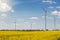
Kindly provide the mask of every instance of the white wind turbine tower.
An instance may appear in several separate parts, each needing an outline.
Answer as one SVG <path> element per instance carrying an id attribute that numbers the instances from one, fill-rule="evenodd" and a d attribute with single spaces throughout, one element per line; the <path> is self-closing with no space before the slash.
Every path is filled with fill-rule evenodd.
<path id="1" fill-rule="evenodd" d="M 56 11 L 53 12 L 54 16 L 53 14 L 54 20 L 54 28 L 56 31 L 56 14 L 58 14 L 58 12 Z"/>
<path id="2" fill-rule="evenodd" d="M 16 25 L 16 20 L 17 22 L 16 17 L 12 17 L 14 18 L 14 26 L 16 31 L 17 26 Z"/>
<path id="3" fill-rule="evenodd" d="M 31 17 L 30 20 L 31 20 L 30 25 L 31 30 L 33 30 L 33 27 L 32 29 L 33 25 L 33 21 L 39 20 L 38 19 L 38 17 Z"/>
<path id="4" fill-rule="evenodd" d="M 56 15 L 54 15 L 54 28 L 56 31 Z"/>
<path id="5" fill-rule="evenodd" d="M 45 17 L 44 15 L 45 21 L 45 31 L 47 27 L 47 10 L 44 8 L 41 9 L 43 10 Z"/>

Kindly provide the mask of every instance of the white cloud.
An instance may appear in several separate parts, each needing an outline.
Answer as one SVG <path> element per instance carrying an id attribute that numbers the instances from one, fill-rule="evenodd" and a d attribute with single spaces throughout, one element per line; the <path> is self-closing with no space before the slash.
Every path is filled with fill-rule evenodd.
<path id="1" fill-rule="evenodd" d="M 40 19 L 37 17 L 30 17 L 32 18 L 28 18 L 34 20 Z"/>
<path id="2" fill-rule="evenodd" d="M 29 22 L 24 22 L 25 24 L 29 24 Z"/>
<path id="3" fill-rule="evenodd" d="M 52 17 L 48 16 L 46 16 L 47 20 L 48 19 L 52 19 Z M 41 17 L 44 18 L 46 17 L 44 16 Z"/>
<path id="4" fill-rule="evenodd" d="M 53 3 L 57 3 L 55 1 L 51 0 L 42 0 L 43 3 L 48 3 L 52 4 Z"/>
<path id="5" fill-rule="evenodd" d="M 14 10 L 11 10 L 11 12 L 14 12 Z"/>
<path id="6" fill-rule="evenodd" d="M 53 6 L 49 6 L 48 8 L 55 8 Z"/>
<path id="7" fill-rule="evenodd" d="M 7 12 L 12 10 L 12 7 L 7 4 L 9 3 L 5 2 L 8 0 L 0 0 L 0 11 L 3 12 Z"/>
<path id="8" fill-rule="evenodd" d="M 56 6 L 56 8 L 60 8 L 60 6 Z"/>
<path id="9" fill-rule="evenodd" d="M 54 6 L 50 6 L 47 8 L 60 8 L 60 6 L 52 7 Z"/>
<path id="10" fill-rule="evenodd" d="M 53 13 L 51 14 L 55 15 L 60 16 L 60 11 L 55 11 L 57 10 L 51 12 Z"/>
<path id="11" fill-rule="evenodd" d="M 1 14 L 1 17 L 7 17 L 7 14 Z"/>

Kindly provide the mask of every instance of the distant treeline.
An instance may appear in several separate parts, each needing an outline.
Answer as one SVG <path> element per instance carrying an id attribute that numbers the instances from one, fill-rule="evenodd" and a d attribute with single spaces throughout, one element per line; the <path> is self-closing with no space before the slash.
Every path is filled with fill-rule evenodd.
<path id="1" fill-rule="evenodd" d="M 0 30 L 1 31 L 51 31 L 47 29 L 45 30 L 41 29 L 43 30 Z M 56 30 L 50 30 L 53 31 L 60 31 L 59 29 L 54 29 Z"/>

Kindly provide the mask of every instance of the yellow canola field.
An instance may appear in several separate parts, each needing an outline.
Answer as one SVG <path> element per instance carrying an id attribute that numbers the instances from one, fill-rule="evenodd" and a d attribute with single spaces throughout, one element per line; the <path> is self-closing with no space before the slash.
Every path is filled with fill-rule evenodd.
<path id="1" fill-rule="evenodd" d="M 0 40 L 60 40 L 60 31 L 0 31 Z"/>

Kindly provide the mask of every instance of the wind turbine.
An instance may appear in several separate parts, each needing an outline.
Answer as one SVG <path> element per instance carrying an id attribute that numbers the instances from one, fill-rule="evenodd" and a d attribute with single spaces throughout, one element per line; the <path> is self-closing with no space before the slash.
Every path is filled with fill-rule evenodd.
<path id="1" fill-rule="evenodd" d="M 44 15 L 45 21 L 45 31 L 47 27 L 47 10 L 44 8 L 42 8 L 42 9 L 45 14 L 44 13 L 45 17 Z"/>
<path id="2" fill-rule="evenodd" d="M 16 31 L 16 17 L 14 17 L 14 19 L 15 29 Z"/>
<path id="3" fill-rule="evenodd" d="M 30 25 L 32 31 L 32 24 L 33 26 L 32 21 Z"/>
<path id="4" fill-rule="evenodd" d="M 54 15 L 54 28 L 56 31 L 56 15 Z"/>

